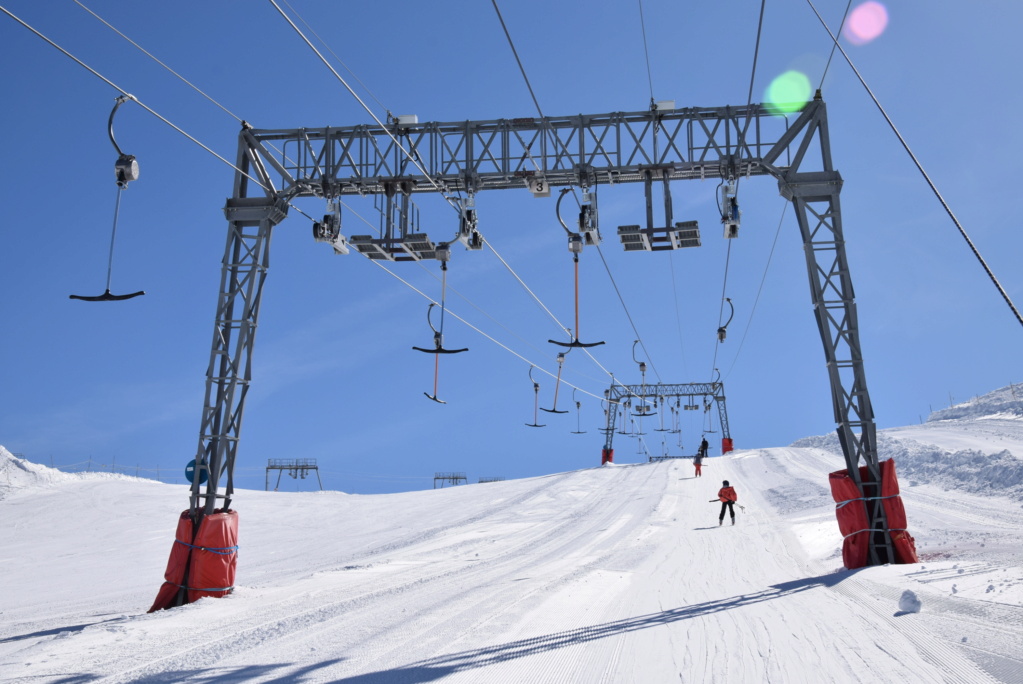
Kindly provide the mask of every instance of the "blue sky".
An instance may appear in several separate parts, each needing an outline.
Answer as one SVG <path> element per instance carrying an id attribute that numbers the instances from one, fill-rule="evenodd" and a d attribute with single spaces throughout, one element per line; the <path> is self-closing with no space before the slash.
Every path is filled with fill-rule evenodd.
<path id="1" fill-rule="evenodd" d="M 113 271 L 113 291 L 148 291 L 129 302 L 93 304 L 69 300 L 67 295 L 103 292 L 115 189 L 106 121 L 117 92 L 6 16 L 0 16 L 0 61 L 7 162 L 0 171 L 7 198 L 0 222 L 3 339 L 0 343 L 0 444 L 37 462 L 125 464 L 150 475 L 182 472 L 196 450 L 226 225 L 221 209 L 232 188 L 233 170 L 132 102 L 116 115 L 117 142 L 140 161 L 141 176 L 123 195 Z M 471 352 L 441 360 L 441 407 L 421 395 L 432 388 L 433 358 L 410 349 L 431 343 L 425 300 L 359 255 L 337 256 L 310 238 L 309 221 L 295 211 L 275 229 L 238 464 L 239 486 L 261 488 L 267 458 L 317 458 L 326 487 L 364 493 L 431 487 L 435 471 L 466 471 L 471 482 L 482 476 L 524 477 L 597 465 L 602 444 L 600 405 L 584 392 L 577 416 L 570 389 L 562 385 L 557 407 L 574 409 L 564 416 L 541 414 L 548 427 L 530 430 L 534 406 L 529 364 L 450 318 L 445 341 Z M 725 343 L 715 341 L 727 246 L 717 224 L 713 181 L 673 184 L 675 220 L 699 219 L 705 244 L 679 253 L 624 253 L 615 238 L 615 227 L 643 220 L 641 186 L 617 186 L 600 194 L 603 255 L 649 352 L 648 381 L 695 382 L 711 380 L 716 347 L 736 448 L 776 446 L 833 430 L 830 396 L 795 220 L 768 177 L 742 184 L 743 232 L 732 248 L 726 292 L 737 309 Z M 916 423 L 932 409 L 1023 379 L 1019 353 L 1022 330 L 840 55 L 836 55 L 824 84 L 835 164 L 845 180 L 841 202 L 869 387 L 879 428 Z M 1015 302 L 1023 301 L 1022 241 L 1013 199 L 1022 133 L 1009 118 L 1022 107 L 1015 44 L 1023 7 L 1003 1 L 910 3 L 891 1 L 886 31 L 869 43 L 845 47 Z M 377 113 L 416 114 L 421 122 L 534 116 L 535 110 L 490 2 L 390 3 L 386 12 L 368 2 L 290 2 L 373 93 L 364 97 Z M 261 128 L 344 126 L 372 121 L 268 3 L 83 3 L 240 117 Z M 504 1 L 500 7 L 545 115 L 642 110 L 650 98 L 638 2 L 564 2 L 537 5 Z M 760 3 L 643 1 L 654 97 L 687 106 L 743 105 L 747 98 Z M 235 157 L 238 123 L 72 2 L 3 0 L 1 4 L 225 158 Z M 516 272 L 563 322 L 572 319 L 571 260 L 550 199 L 535 199 L 523 190 L 480 194 L 480 228 Z M 556 372 L 555 327 L 492 253 L 455 251 L 449 273 L 449 306 L 538 366 Z M 795 68 L 819 84 L 831 42 L 806 2 L 767 4 L 753 99 L 758 102 L 774 77 Z M 582 256 L 582 337 L 607 341 L 593 356 L 619 379 L 638 383 L 632 329 L 599 257 L 591 248 Z M 564 379 L 597 396 L 609 385 L 600 367 L 575 351 L 565 363 Z M 691 454 L 703 428 L 700 412 L 684 412 L 682 446 L 647 429 L 646 449 Z M 451 209 L 423 197 L 423 225 L 441 240 L 455 231 Z M 397 264 L 397 273 L 436 297 L 435 264 Z M 617 462 L 646 460 L 634 439 L 615 436 Z M 536 371 L 542 406 L 551 406 L 555 380 Z M 814 2 L 836 28 L 846 2 Z M 349 211 L 344 212 L 346 235 L 370 231 Z M 309 215 L 323 213 L 321 201 L 295 202 Z M 282 488 L 311 488 L 308 482 L 282 481 Z M 371 203 L 353 208 L 370 217 Z"/>

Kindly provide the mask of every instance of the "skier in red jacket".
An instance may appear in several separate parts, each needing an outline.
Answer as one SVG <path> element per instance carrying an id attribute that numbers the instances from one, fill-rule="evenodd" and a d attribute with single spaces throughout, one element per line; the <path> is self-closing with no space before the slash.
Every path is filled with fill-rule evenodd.
<path id="1" fill-rule="evenodd" d="M 718 494 L 718 500 L 722 502 L 721 511 L 719 517 L 719 527 L 722 523 L 727 509 L 731 517 L 731 523 L 735 525 L 735 520 L 734 505 L 737 500 L 737 494 L 732 486 L 730 486 L 728 481 L 724 479 L 723 485 Z"/>
<path id="2" fill-rule="evenodd" d="M 709 445 L 706 439 L 703 438 L 697 453 L 693 460 L 695 471 L 695 477 L 702 477 L 702 462 L 707 457 Z"/>

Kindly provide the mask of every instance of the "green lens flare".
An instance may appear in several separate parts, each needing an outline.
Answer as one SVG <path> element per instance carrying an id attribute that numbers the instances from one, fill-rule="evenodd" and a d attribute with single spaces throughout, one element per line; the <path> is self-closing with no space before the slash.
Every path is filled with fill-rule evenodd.
<path id="1" fill-rule="evenodd" d="M 801 111 L 811 97 L 811 87 L 808 77 L 799 71 L 790 70 L 780 75 L 773 80 L 765 92 L 764 103 L 770 113 L 776 116 L 784 116 L 791 113 Z"/>

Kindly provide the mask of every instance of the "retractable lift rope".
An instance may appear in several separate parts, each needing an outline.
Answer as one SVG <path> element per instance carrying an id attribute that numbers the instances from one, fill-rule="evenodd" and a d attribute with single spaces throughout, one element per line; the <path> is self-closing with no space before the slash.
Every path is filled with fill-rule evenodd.
<path id="1" fill-rule="evenodd" d="M 581 430 L 581 402 L 576 400 L 575 393 L 577 389 L 573 388 L 573 400 L 575 404 L 577 412 L 577 430 L 572 432 L 572 434 L 584 434 L 587 432 Z"/>
<path id="2" fill-rule="evenodd" d="M 556 212 L 560 223 L 568 235 L 568 247 L 573 256 L 574 270 L 574 305 L 575 327 L 569 334 L 575 333 L 572 341 L 568 343 L 556 341 L 552 339 L 548 342 L 557 345 L 570 348 L 580 347 L 585 348 L 599 346 L 606 342 L 582 343 L 579 338 L 579 254 L 583 251 L 584 241 L 582 234 L 572 232 L 561 218 L 560 213 L 560 204 L 566 193 L 572 190 L 566 187 L 561 192 L 556 205 Z"/>
<path id="3" fill-rule="evenodd" d="M 105 293 L 95 296 L 69 295 L 69 299 L 76 299 L 84 301 L 121 301 L 144 295 L 145 291 L 138 291 L 130 294 L 116 295 L 111 293 L 112 265 L 121 195 L 130 181 L 137 180 L 139 173 L 139 168 L 135 157 L 124 153 L 117 144 L 113 131 L 113 125 L 114 117 L 119 107 L 126 101 L 134 98 L 129 95 L 123 95 L 115 98 L 115 104 L 108 120 L 108 132 L 110 140 L 119 156 L 115 164 L 117 191 L 108 260 L 108 266 Z"/>
<path id="4" fill-rule="evenodd" d="M 725 302 L 730 306 L 730 314 L 727 321 L 717 329 L 717 338 L 719 342 L 723 342 L 725 340 L 727 333 L 727 328 L 734 317 L 734 306 L 731 299 L 726 297 Z"/>
<path id="5" fill-rule="evenodd" d="M 557 402 L 563 365 L 564 364 L 566 351 L 558 354 L 557 358 L 558 368 L 554 395 L 553 406 L 551 409 L 541 408 L 539 409 L 549 413 L 561 414 L 568 413 L 568 411 L 561 411 L 557 410 Z"/>
<path id="6" fill-rule="evenodd" d="M 538 401 L 540 387 L 539 383 L 534 380 L 532 375 L 532 371 L 535 366 L 530 366 L 529 373 L 529 377 L 533 385 L 534 393 L 534 422 L 531 424 L 527 423 L 526 425 L 530 427 L 539 428 L 545 427 L 546 426 L 538 423 L 538 410 L 539 406 Z"/>
<path id="7" fill-rule="evenodd" d="M 664 428 L 664 407 L 667 406 L 670 408 L 670 404 L 668 403 L 667 399 L 662 399 L 663 404 L 660 407 L 660 416 L 659 421 L 660 427 L 654 430 L 661 432 L 670 432 L 670 428 Z M 659 406 L 655 399 L 655 407 Z"/>
<path id="8" fill-rule="evenodd" d="M 646 416 L 651 416 L 656 415 L 656 412 L 650 412 L 650 407 L 645 400 L 646 390 L 645 376 L 646 370 L 646 363 L 638 361 L 635 354 L 635 346 L 641 342 L 637 340 L 633 343 L 632 353 L 634 362 L 638 364 L 642 379 L 642 395 L 639 399 L 640 403 L 637 403 L 636 412 L 631 415 L 640 418 L 640 432 L 637 434 L 646 434 L 642 432 L 642 418 Z M 656 399 L 654 405 L 656 409 Z"/>
<path id="9" fill-rule="evenodd" d="M 446 292 L 446 285 L 447 263 L 450 258 L 450 247 L 448 243 L 440 243 L 436 249 L 436 258 L 441 262 L 442 278 L 442 288 L 440 306 L 440 323 L 439 328 L 433 326 L 431 318 L 432 309 L 438 304 L 431 302 L 428 307 L 427 316 L 428 324 L 433 332 L 434 348 L 430 349 L 413 346 L 414 350 L 435 354 L 435 360 L 433 394 L 424 393 L 429 399 L 442 404 L 447 403 L 438 398 L 439 360 L 441 354 L 455 354 L 468 351 L 468 348 L 454 349 L 447 349 L 443 347 L 443 335 Z"/>

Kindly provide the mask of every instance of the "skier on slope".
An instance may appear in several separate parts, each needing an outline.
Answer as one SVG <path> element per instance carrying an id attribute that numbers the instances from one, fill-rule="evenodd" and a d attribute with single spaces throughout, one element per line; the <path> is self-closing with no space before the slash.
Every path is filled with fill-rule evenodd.
<path id="1" fill-rule="evenodd" d="M 707 457 L 707 453 L 709 446 L 707 439 L 703 438 L 697 453 L 693 460 L 695 471 L 695 477 L 702 477 L 702 465 L 703 459 Z"/>
<path id="2" fill-rule="evenodd" d="M 731 522 L 734 526 L 735 522 L 734 504 L 737 500 L 737 494 L 732 486 L 730 486 L 728 481 L 724 479 L 723 485 L 718 494 L 718 499 L 722 504 L 721 511 L 719 517 L 719 527 L 722 523 L 727 509 L 731 517 Z"/>

